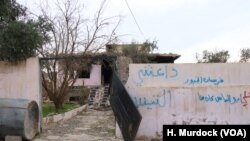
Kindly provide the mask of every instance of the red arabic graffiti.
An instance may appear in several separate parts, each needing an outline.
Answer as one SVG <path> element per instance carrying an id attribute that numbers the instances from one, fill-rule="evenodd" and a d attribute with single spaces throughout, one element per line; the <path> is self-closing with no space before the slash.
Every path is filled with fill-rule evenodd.
<path id="1" fill-rule="evenodd" d="M 234 104 L 238 103 L 242 105 L 243 107 L 247 107 L 250 101 L 249 98 L 250 100 L 250 90 L 248 93 L 245 89 L 245 91 L 243 91 L 243 95 L 241 92 L 238 96 L 233 96 L 229 94 L 225 94 L 221 93 L 220 95 L 214 95 L 206 94 L 208 95 L 203 95 L 199 93 L 198 94 L 199 99 L 200 101 L 209 102 L 214 102 L 219 103 L 223 102 L 225 103 Z"/>
<path id="2" fill-rule="evenodd" d="M 244 91 L 243 99 L 242 104 L 245 108 L 248 104 L 247 98 L 250 98 L 250 92 L 247 93 L 247 91 Z M 247 94 L 248 94 L 248 95 L 247 96 Z"/>

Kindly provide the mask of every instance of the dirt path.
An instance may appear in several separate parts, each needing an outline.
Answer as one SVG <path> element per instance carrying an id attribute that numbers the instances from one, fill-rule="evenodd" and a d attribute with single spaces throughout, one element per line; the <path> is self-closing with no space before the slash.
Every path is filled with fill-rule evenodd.
<path id="1" fill-rule="evenodd" d="M 65 122 L 58 124 L 52 124 L 48 126 L 43 127 L 43 132 L 38 135 L 37 135 L 33 141 L 123 141 L 120 139 L 115 138 L 115 119 L 112 110 L 104 111 L 98 111 L 89 109 L 85 112 L 83 112 L 69 120 Z"/>

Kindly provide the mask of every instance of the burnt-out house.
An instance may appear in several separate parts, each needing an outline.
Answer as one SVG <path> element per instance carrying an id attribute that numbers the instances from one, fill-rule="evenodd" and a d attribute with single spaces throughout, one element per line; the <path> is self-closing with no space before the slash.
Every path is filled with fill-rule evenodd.
<path id="1" fill-rule="evenodd" d="M 85 66 L 81 68 L 83 69 L 78 69 L 78 77 L 75 81 L 73 86 L 70 89 L 70 91 L 67 98 L 67 101 L 72 102 L 80 102 L 80 104 L 85 104 L 88 102 L 89 106 L 102 107 L 109 107 L 108 98 L 108 93 L 109 85 L 111 81 L 112 71 L 112 67 L 114 67 L 114 62 L 115 62 L 117 58 L 115 55 L 104 53 L 100 53 L 98 54 L 90 54 L 83 56 L 89 60 L 91 61 L 85 61 L 88 65 L 88 67 Z M 80 60 L 84 61 L 84 58 Z"/>
<path id="2" fill-rule="evenodd" d="M 88 60 L 92 60 L 89 68 L 82 69 L 71 90 L 68 97 L 68 101 L 78 101 L 82 99 L 85 99 L 84 103 L 88 102 L 89 106 L 97 108 L 104 107 L 109 107 L 109 93 L 108 93 L 111 80 L 112 72 L 112 68 L 116 70 L 123 84 L 125 84 L 128 78 L 129 68 L 129 64 L 134 63 L 174 63 L 174 61 L 180 57 L 180 55 L 169 53 L 170 54 L 150 53 L 144 51 L 141 44 L 134 46 L 139 53 L 144 53 L 139 60 L 134 60 L 133 56 L 127 55 L 126 52 L 126 48 L 131 48 L 130 44 L 124 44 L 120 45 L 114 44 L 107 44 L 106 47 L 106 52 L 97 54 L 88 55 Z M 135 54 L 138 56 L 140 55 Z"/>

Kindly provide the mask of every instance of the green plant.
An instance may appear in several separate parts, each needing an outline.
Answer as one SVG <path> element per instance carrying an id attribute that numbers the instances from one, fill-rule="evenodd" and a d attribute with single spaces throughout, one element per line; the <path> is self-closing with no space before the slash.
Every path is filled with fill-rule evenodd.
<path id="1" fill-rule="evenodd" d="M 66 112 L 79 107 L 80 106 L 79 104 L 71 103 L 65 103 L 62 108 L 57 110 L 57 113 L 55 107 L 53 103 L 44 103 L 42 107 L 43 107 L 43 117 L 50 116 L 57 114 L 65 113 Z"/>
<path id="2" fill-rule="evenodd" d="M 158 49 L 157 45 L 157 41 L 155 41 L 155 40 L 151 42 L 148 40 L 147 39 L 144 43 L 140 44 L 139 44 L 135 42 L 133 42 L 129 45 L 123 48 L 122 53 L 123 51 L 123 55 L 130 57 L 133 61 L 133 63 L 150 63 L 150 61 L 148 57 L 148 55 L 154 51 L 156 49 Z"/>
<path id="3" fill-rule="evenodd" d="M 41 46 L 42 42 L 42 38 L 38 32 L 34 27 L 33 23 L 30 22 L 26 23 L 22 21 L 16 21 L 8 24 L 5 28 L 1 30 L 0 35 L 0 51 L 1 49 L 0 56 L 0 60 L 5 61 L 13 62 L 15 63 L 26 59 L 30 57 L 35 56 L 35 52 L 37 48 Z"/>
<path id="4" fill-rule="evenodd" d="M 1 0 L 0 3 L 0 61 L 6 61 L 14 63 L 17 63 L 24 60 L 28 58 L 36 55 L 36 50 L 44 44 L 45 44 L 45 41 L 48 41 L 47 35 L 43 31 L 49 30 L 48 29 L 49 25 L 44 23 L 47 23 L 41 17 L 36 21 L 30 19 L 26 16 L 26 12 L 27 8 L 23 6 L 16 2 L 16 0 Z"/>
<path id="5" fill-rule="evenodd" d="M 227 51 L 222 50 L 220 51 L 214 50 L 216 51 L 209 51 L 205 50 L 201 53 L 203 53 L 202 56 L 202 58 L 200 58 L 200 56 L 197 52 L 196 55 L 196 59 L 198 63 L 226 63 L 227 61 L 230 57 L 229 52 Z"/>
<path id="6" fill-rule="evenodd" d="M 248 48 L 244 48 L 240 50 L 240 55 L 241 53 L 240 58 L 240 62 L 248 62 L 250 57 L 250 49 Z"/>

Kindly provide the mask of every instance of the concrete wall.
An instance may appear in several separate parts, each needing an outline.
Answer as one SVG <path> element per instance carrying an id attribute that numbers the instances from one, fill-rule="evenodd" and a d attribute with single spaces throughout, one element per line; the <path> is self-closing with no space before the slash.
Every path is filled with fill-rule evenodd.
<path id="1" fill-rule="evenodd" d="M 74 82 L 74 86 L 99 86 L 101 85 L 101 65 L 92 65 L 90 73 L 90 78 L 81 78 L 77 79 L 75 83 Z"/>
<path id="2" fill-rule="evenodd" d="M 31 58 L 17 65 L 12 65 L 8 63 L 4 62 L 0 62 L 0 98 L 6 98 L 23 99 L 27 99 L 36 101 L 39 107 L 40 115 L 40 121 L 42 121 L 42 104 L 41 89 L 40 68 L 39 59 L 37 58 Z M 39 126 L 40 128 L 40 123 Z"/>
<path id="3" fill-rule="evenodd" d="M 117 67 L 117 71 L 120 78 L 123 84 L 125 84 L 127 82 L 129 75 L 129 64 L 132 64 L 133 62 L 131 58 L 130 57 L 122 56 L 118 56 L 116 63 Z"/>
<path id="4" fill-rule="evenodd" d="M 221 64 L 130 64 L 129 69 L 129 78 L 126 86 L 129 93 L 134 102 L 137 106 L 142 116 L 142 120 L 137 134 L 137 138 L 155 138 L 162 134 L 162 125 L 165 124 L 250 124 L 250 71 L 250 63 L 244 63 L 238 64 L 236 63 L 225 63 Z M 119 131 L 116 136 L 120 136 Z"/>

